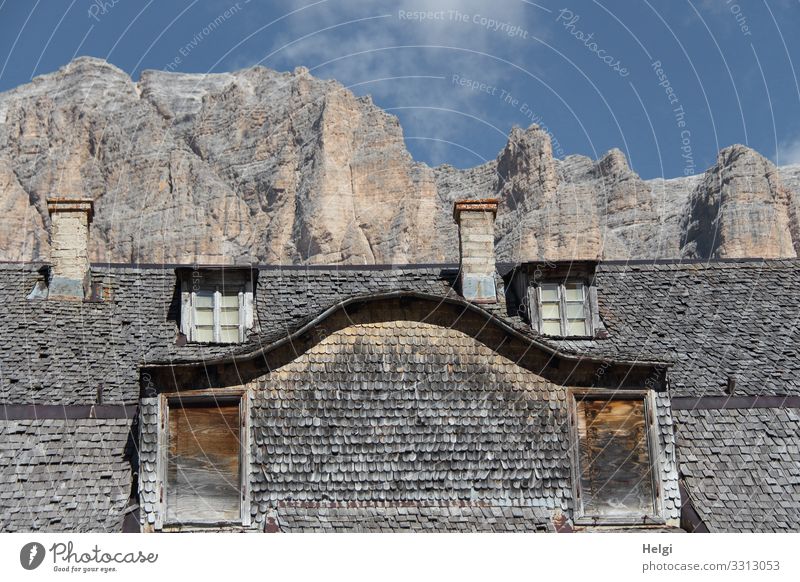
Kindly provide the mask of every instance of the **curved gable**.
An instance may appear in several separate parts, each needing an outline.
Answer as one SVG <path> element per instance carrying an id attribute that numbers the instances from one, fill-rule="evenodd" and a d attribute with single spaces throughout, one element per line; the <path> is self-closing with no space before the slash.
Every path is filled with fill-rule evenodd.
<path id="1" fill-rule="evenodd" d="M 211 388 L 245 384 L 290 362 L 316 345 L 333 332 L 360 324 L 410 321 L 424 323 L 464 333 L 498 354 L 551 381 L 563 385 L 623 388 L 643 388 L 663 389 L 666 365 L 658 362 L 640 362 L 581 356 L 561 352 L 557 346 L 511 326 L 508 322 L 477 306 L 459 299 L 445 298 L 410 292 L 398 292 L 366 297 L 353 298 L 338 304 L 292 329 L 275 330 L 263 336 L 261 346 L 249 346 L 246 351 L 219 359 L 156 365 L 142 368 L 142 388 L 144 396 L 153 396 L 157 391 Z"/>
<path id="2" fill-rule="evenodd" d="M 381 311 L 373 311 L 374 303 L 326 317 L 282 345 L 262 354 L 276 364 L 236 386 L 245 397 L 243 424 L 248 427 L 242 458 L 246 460 L 248 517 L 256 524 L 266 524 L 285 502 L 364 504 L 365 509 L 378 505 L 430 504 L 452 507 L 476 502 L 493 506 L 541 507 L 553 517 L 573 510 L 573 467 L 571 461 L 570 392 L 574 384 L 559 382 L 520 362 L 538 362 L 543 353 L 486 318 L 473 318 L 466 312 L 449 326 L 442 325 L 444 309 L 426 321 L 410 319 L 417 302 L 380 302 Z M 656 461 L 663 490 L 665 519 L 676 520 L 678 504 L 672 452 L 672 430 L 663 413 L 669 408 L 666 394 L 656 399 L 657 447 L 665 456 Z M 185 394 L 143 399 L 143 434 L 156 435 L 165 400 L 178 399 Z M 143 498 L 157 508 L 156 479 L 142 470 Z M 140 453 L 147 463 L 156 458 L 155 439 L 148 437 Z M 563 373 L 563 360 L 557 365 L 543 365 L 544 371 Z M 201 391 L 212 401 L 227 390 Z M 157 512 L 146 508 L 148 523 L 158 523 Z M 299 344 L 303 348 L 277 359 L 276 355 Z M 233 362 L 219 363 L 225 371 L 236 370 Z"/>
<path id="3" fill-rule="evenodd" d="M 253 484 L 257 502 L 270 504 L 287 499 L 373 502 L 384 501 L 422 501 L 453 502 L 475 499 L 492 502 L 531 504 L 566 510 L 570 502 L 569 426 L 566 403 L 567 390 L 527 370 L 461 331 L 421 322 L 394 321 L 382 323 L 357 324 L 331 333 L 299 357 L 252 383 L 252 419 L 257 461 L 264 469 Z"/>

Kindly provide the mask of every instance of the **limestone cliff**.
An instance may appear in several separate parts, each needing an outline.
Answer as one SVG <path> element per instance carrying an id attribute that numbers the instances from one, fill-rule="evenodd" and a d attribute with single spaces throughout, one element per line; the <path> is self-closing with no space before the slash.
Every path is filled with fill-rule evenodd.
<path id="1" fill-rule="evenodd" d="M 800 167 L 775 168 L 768 160 L 741 145 L 726 149 L 706 175 L 672 180 L 641 180 L 629 167 L 623 153 L 614 149 L 596 162 L 580 155 L 555 160 L 548 135 L 538 128 L 514 129 L 497 159 L 472 169 L 432 168 L 414 161 L 406 150 L 398 119 L 332 81 L 316 80 L 303 68 L 285 74 L 258 67 L 232 73 L 201 75 L 145 71 L 138 83 L 117 68 L 99 59 L 79 58 L 56 72 L 0 95 L 0 206 L 5 214 L 0 229 L 0 260 L 48 260 L 48 195 L 91 197 L 96 203 L 90 255 L 94 261 L 167 263 L 410 263 L 451 261 L 457 258 L 456 230 L 451 218 L 452 202 L 459 198 L 498 196 L 497 250 L 501 259 L 795 256 L 800 245 L 797 186 Z"/>
<path id="2" fill-rule="evenodd" d="M 741 145 L 724 148 L 718 155 L 717 163 L 707 171 L 702 181 L 692 192 L 689 208 L 683 220 L 683 253 L 690 257 L 737 257 L 753 255 L 769 258 L 796 256 L 792 234 L 793 221 L 792 194 L 784 186 L 776 168 L 771 162 L 756 152 Z"/>

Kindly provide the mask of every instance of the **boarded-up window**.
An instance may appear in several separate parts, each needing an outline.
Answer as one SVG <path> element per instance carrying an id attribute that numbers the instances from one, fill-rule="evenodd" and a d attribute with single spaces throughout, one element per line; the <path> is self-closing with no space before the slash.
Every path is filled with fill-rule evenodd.
<path id="1" fill-rule="evenodd" d="M 240 411 L 239 400 L 201 404 L 170 403 L 168 412 L 169 424 L 168 430 L 169 448 L 167 471 L 166 514 L 169 522 L 215 522 L 239 520 L 241 515 Z"/>
<path id="2" fill-rule="evenodd" d="M 638 519 L 656 514 L 656 498 L 654 494 L 653 478 L 647 417 L 648 413 L 645 399 L 602 399 L 579 397 L 576 402 L 576 421 L 578 437 L 577 468 L 579 503 L 579 514 L 586 517 L 612 520 L 629 518 Z"/>

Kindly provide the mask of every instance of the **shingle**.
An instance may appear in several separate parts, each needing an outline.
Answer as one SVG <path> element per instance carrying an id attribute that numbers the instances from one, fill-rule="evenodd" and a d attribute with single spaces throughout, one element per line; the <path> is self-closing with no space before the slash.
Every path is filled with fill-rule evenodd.
<path id="1" fill-rule="evenodd" d="M 502 506 L 491 506 L 480 503 L 447 504 L 443 503 L 419 503 L 412 506 L 400 506 L 390 503 L 354 503 L 344 504 L 332 502 L 308 504 L 289 501 L 279 503 L 274 513 L 280 531 L 289 533 L 300 532 L 354 532 L 366 533 L 389 532 L 529 532 L 554 532 L 548 511 L 538 507 Z M 486 519 L 487 512 L 492 518 Z"/>
<path id="2" fill-rule="evenodd" d="M 335 352 L 320 354 L 311 375 L 298 373 L 275 391 L 279 402 L 264 414 L 284 419 L 282 434 L 266 426 L 254 434 L 254 458 L 275 470 L 268 482 L 257 482 L 252 489 L 262 512 L 287 493 L 275 493 L 275 483 L 297 491 L 298 498 L 315 499 L 324 490 L 349 490 L 354 499 L 364 500 L 370 490 L 381 499 L 422 500 L 445 485 L 463 497 L 477 483 L 479 493 L 505 503 L 511 494 L 530 488 L 552 507 L 568 509 L 572 499 L 565 462 L 568 439 L 552 416 L 564 411 L 565 394 L 532 390 L 500 414 L 499 401 L 484 401 L 485 392 L 465 390 L 456 401 L 448 389 L 424 389 L 417 400 L 396 389 L 403 373 L 388 371 L 391 389 L 375 391 L 387 371 L 377 365 L 386 346 L 401 352 L 414 344 L 401 334 L 398 342 L 384 336 L 381 350 L 369 343 L 353 344 L 353 352 L 364 356 L 345 363 Z M 94 276 L 104 278 L 113 290 L 113 302 L 79 303 L 24 299 L 41 277 L 33 266 L 0 265 L 0 297 L 5 308 L 0 314 L 0 400 L 11 403 L 81 404 L 93 402 L 100 384 L 107 403 L 138 402 L 140 366 L 146 363 L 200 360 L 253 349 L 277 339 L 345 299 L 355 296 L 394 290 L 408 290 L 441 296 L 452 294 L 453 271 L 439 268 L 385 270 L 331 269 L 261 269 L 256 297 L 259 326 L 245 346 L 178 346 L 173 269 L 95 268 Z M 675 360 L 668 377 L 674 395 L 721 394 L 732 375 L 739 394 L 779 393 L 800 395 L 797 288 L 800 283 L 800 261 L 733 261 L 707 266 L 695 264 L 601 264 L 597 276 L 601 314 L 610 333 L 606 340 L 556 342 L 561 351 L 598 356 Z M 745 505 L 745 491 L 724 488 L 741 474 L 743 487 L 757 482 L 762 489 L 746 502 L 760 508 L 752 499 L 773 496 L 773 510 L 789 516 L 774 523 L 799 523 L 795 505 L 799 474 L 789 471 L 759 482 L 752 473 L 797 458 L 797 413 L 786 411 L 742 426 L 741 435 L 732 436 L 733 414 L 721 414 L 678 439 L 678 456 L 710 503 L 733 494 L 731 505 Z M 23 497 L 54 499 L 32 468 L 47 465 L 47 450 L 62 461 L 61 481 L 71 484 L 93 460 L 92 446 L 105 444 L 105 432 L 79 423 L 69 435 L 57 421 L 38 421 L 38 437 L 19 424 L 4 423 L 4 451 L 20 450 L 16 463 L 4 478 L 18 478 L 13 487 L 0 480 L 0 500 L 13 492 L 8 514 L 24 514 Z M 470 383 L 460 366 L 470 366 L 506 396 L 528 379 L 523 370 L 509 368 L 488 374 L 472 360 L 463 360 L 454 372 L 440 366 L 442 359 L 460 358 L 469 347 L 444 345 L 434 354 L 406 354 L 405 361 L 433 385 Z M 76 504 L 72 514 L 103 492 L 98 478 L 92 490 L 62 495 L 39 514 L 24 517 L 31 527 L 47 527 L 37 517 L 65 512 L 66 504 Z M 677 494 L 670 428 L 660 431 L 664 473 L 672 490 L 665 492 L 665 506 L 675 515 Z M 458 401 L 457 425 L 471 437 L 460 443 L 432 437 L 433 426 L 451 436 L 446 408 Z M 522 319 L 508 316 L 502 302 L 486 309 L 517 331 L 536 337 Z M 357 450 L 349 472 L 319 470 L 318 465 Z M 317 426 L 286 423 L 297 414 L 302 402 L 316 409 Z M 155 432 L 143 431 L 142 461 L 155 463 Z M 307 490 L 290 482 L 293 467 L 315 476 Z M 143 495 L 152 504 L 156 498 L 152 474 L 141 477 Z M 763 451 L 750 441 L 755 430 L 778 443 Z M 728 458 L 729 465 L 699 466 L 692 459 Z M 400 455 L 401 445 L 414 438 L 416 460 Z M 143 403 L 144 424 L 156 423 L 156 407 Z M 505 455 L 506 467 L 492 466 L 482 452 Z M 748 526 L 766 528 L 769 521 L 752 513 Z M 341 390 L 356 374 L 360 380 L 357 391 Z M 61 527 L 82 527 L 80 519 L 61 520 Z M 719 524 L 737 524 L 733 516 L 720 513 Z M 401 474 L 398 487 L 385 487 L 391 476 Z M 295 389 L 302 381 L 315 386 L 313 391 Z M 669 428 L 670 415 L 659 413 L 659 421 Z M 99 473 L 115 476 L 116 469 L 99 467 Z M 658 411 L 665 411 L 669 399 L 661 397 Z M 413 413 L 421 425 L 403 423 Z M 72 440 L 82 444 L 76 451 L 67 446 Z M 446 468 L 435 464 L 449 454 Z M 363 434 L 380 434 L 369 443 Z M 753 466 L 749 474 L 736 463 Z M 354 491 L 354 478 L 363 486 Z"/>
<path id="3" fill-rule="evenodd" d="M 677 426 L 676 435 L 681 476 L 692 498 L 695 508 L 712 531 L 796 531 L 800 518 L 800 488 L 797 481 L 800 476 L 800 454 L 792 446 L 800 441 L 800 420 L 788 409 L 728 409 L 724 410 L 681 410 L 674 413 Z M 729 439 L 725 433 L 717 435 L 713 429 L 722 426 L 730 426 L 741 438 Z M 770 427 L 781 427 L 780 431 L 770 430 Z M 788 519 L 781 519 L 777 515 L 785 515 Z"/>
<path id="4" fill-rule="evenodd" d="M 131 486 L 131 463 L 125 456 L 125 447 L 131 429 L 129 421 L 88 419 L 63 421 L 0 421 L 0 502 L 0 532 L 29 531 L 43 519 L 49 519 L 46 531 L 121 531 L 123 514 L 127 504 Z M 5 438 L 7 434 L 23 435 L 24 439 L 12 442 Z M 63 519 L 69 513 L 70 520 Z"/>
<path id="5" fill-rule="evenodd" d="M 641 353 L 645 356 L 675 361 L 669 372 L 673 396 L 724 395 L 729 376 L 736 379 L 736 393 L 743 395 L 774 394 L 800 394 L 800 302 L 797 297 L 800 286 L 800 260 L 731 260 L 707 264 L 671 262 L 657 262 L 633 266 L 623 263 L 600 263 L 596 277 L 600 311 L 609 333 L 609 339 L 572 343 L 571 348 L 590 354 Z"/>

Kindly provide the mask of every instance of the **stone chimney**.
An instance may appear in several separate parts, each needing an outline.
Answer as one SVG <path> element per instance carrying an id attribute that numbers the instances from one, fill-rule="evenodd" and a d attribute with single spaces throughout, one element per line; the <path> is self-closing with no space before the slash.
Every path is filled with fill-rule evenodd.
<path id="1" fill-rule="evenodd" d="M 90 268 L 88 251 L 89 235 L 89 226 L 93 217 L 93 201 L 89 199 L 63 198 L 51 198 L 46 201 L 51 220 L 51 259 L 52 267 L 49 286 L 49 297 L 59 299 L 84 299 L 90 284 Z"/>
<path id="2" fill-rule="evenodd" d="M 494 223 L 498 205 L 498 199 L 458 200 L 454 206 L 454 218 L 459 227 L 459 239 L 460 259 L 459 282 L 462 295 L 467 300 L 478 303 L 495 303 L 497 299 L 495 279 Z"/>

